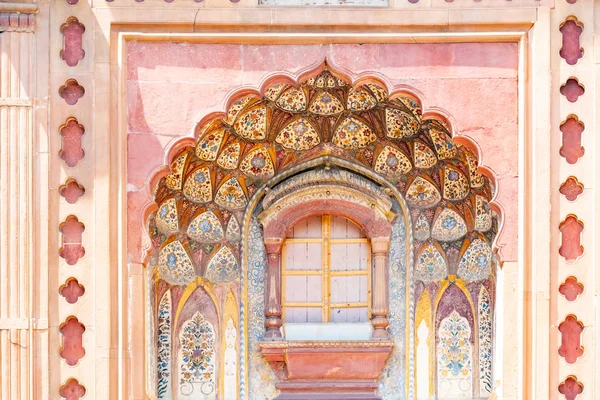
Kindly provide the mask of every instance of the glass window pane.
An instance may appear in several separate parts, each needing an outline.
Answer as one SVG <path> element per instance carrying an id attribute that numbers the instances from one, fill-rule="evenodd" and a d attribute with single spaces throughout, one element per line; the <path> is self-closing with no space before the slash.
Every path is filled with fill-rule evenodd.
<path id="1" fill-rule="evenodd" d="M 331 234 L 332 238 L 336 239 L 351 238 L 360 238 L 364 237 L 359 226 L 355 224 L 351 221 L 344 217 L 336 215 L 335 214 L 332 218 Z"/>
<path id="2" fill-rule="evenodd" d="M 310 217 L 300 221 L 294 226 L 288 236 L 292 238 L 321 238 L 322 234 L 322 219 L 320 215 Z"/>
<path id="3" fill-rule="evenodd" d="M 322 298 L 322 281 L 321 276 L 286 276 L 285 298 L 285 302 L 321 302 Z"/>
<path id="4" fill-rule="evenodd" d="M 322 323 L 322 307 L 285 307 L 285 323 Z"/>
<path id="5" fill-rule="evenodd" d="M 354 303 L 364 301 L 366 302 L 366 285 L 367 284 L 361 286 L 361 278 L 365 278 L 367 277 L 355 276 L 336 276 L 331 278 L 331 303 Z M 366 283 L 366 279 L 363 281 Z M 361 300 L 362 297 L 365 300 Z"/>
<path id="6" fill-rule="evenodd" d="M 338 271 L 367 270 L 368 255 L 371 247 L 366 243 L 347 243 L 349 244 L 331 243 L 331 270 Z"/>
<path id="7" fill-rule="evenodd" d="M 286 270 L 322 270 L 322 260 L 321 256 L 322 252 L 322 247 L 321 243 L 286 243 L 284 264 Z"/>
<path id="8" fill-rule="evenodd" d="M 366 307 L 362 307 L 358 308 L 335 308 L 331 309 L 330 318 L 330 322 L 367 322 L 368 320 Z"/>

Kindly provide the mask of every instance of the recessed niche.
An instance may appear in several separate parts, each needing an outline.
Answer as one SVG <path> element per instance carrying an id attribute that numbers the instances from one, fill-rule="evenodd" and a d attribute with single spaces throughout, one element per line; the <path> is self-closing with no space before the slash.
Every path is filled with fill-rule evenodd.
<path id="1" fill-rule="evenodd" d="M 71 117 L 66 120 L 64 124 L 59 127 L 59 131 L 62 137 L 62 147 L 59 153 L 60 158 L 70 167 L 74 167 L 84 158 L 85 153 L 82 147 L 82 137 L 85 132 L 83 125 L 79 124 L 76 118 Z"/>
<path id="2" fill-rule="evenodd" d="M 577 78 L 571 77 L 562 85 L 560 89 L 560 93 L 566 97 L 568 101 L 572 103 L 577 101 L 579 97 L 585 93 L 585 88 L 578 82 Z"/>
<path id="3" fill-rule="evenodd" d="M 561 245 L 559 249 L 559 254 L 565 258 L 569 262 L 574 262 L 583 254 L 584 248 L 581 244 L 581 232 L 583 231 L 584 225 L 575 215 L 571 214 L 566 217 L 566 219 L 558 226 L 561 233 Z"/>
<path id="4" fill-rule="evenodd" d="M 559 192 L 564 195 L 567 200 L 571 201 L 575 201 L 579 195 L 583 193 L 584 185 L 578 181 L 577 177 L 569 176 L 566 181 L 562 183 L 559 189 Z"/>
<path id="5" fill-rule="evenodd" d="M 581 345 L 581 334 L 584 328 L 584 324 L 580 321 L 578 321 L 577 317 L 571 314 L 567 316 L 565 320 L 559 325 L 558 329 L 561 334 L 561 345 L 558 350 L 558 354 L 565 359 L 568 364 L 574 364 L 578 358 L 582 356 L 584 352 L 584 348 Z"/>
<path id="6" fill-rule="evenodd" d="M 77 364 L 81 358 L 85 355 L 85 350 L 83 347 L 82 337 L 86 327 L 76 319 L 78 318 L 71 316 L 66 319 L 66 321 L 60 325 L 60 332 L 62 336 L 62 346 L 59 353 L 60 357 L 64 359 L 69 366 L 73 366 Z"/>
<path id="7" fill-rule="evenodd" d="M 80 85 L 76 79 L 69 78 L 59 89 L 59 93 L 60 97 L 64 99 L 67 104 L 71 105 L 75 105 L 78 101 L 85 93 L 84 87 Z"/>
<path id="8" fill-rule="evenodd" d="M 567 379 L 558 386 L 559 393 L 563 394 L 566 400 L 575 400 L 577 396 L 583 392 L 584 386 L 581 382 L 578 381 L 576 376 L 570 375 Z"/>
<path id="9" fill-rule="evenodd" d="M 76 203 L 79 198 L 85 193 L 85 188 L 77 182 L 77 180 L 73 178 L 68 178 L 63 185 L 59 186 L 59 192 L 62 197 L 70 204 Z"/>
<path id="10" fill-rule="evenodd" d="M 62 246 L 59 250 L 59 255 L 66 260 L 67 264 L 72 265 L 76 264 L 79 259 L 85 255 L 85 250 L 82 244 L 82 234 L 85 229 L 84 224 L 80 222 L 76 216 L 71 215 L 66 218 L 64 222 L 59 225 L 59 230 L 62 235 Z"/>
<path id="11" fill-rule="evenodd" d="M 574 16 L 570 16 L 561 24 L 560 31 L 562 34 L 562 47 L 559 53 L 562 58 L 570 65 L 575 65 L 584 54 L 584 50 L 580 45 L 580 39 L 583 29 L 583 25 Z"/>
<path id="12" fill-rule="evenodd" d="M 569 164 L 575 164 L 584 154 L 585 150 L 581 145 L 581 137 L 584 130 L 584 124 L 574 115 L 569 115 L 566 121 L 560 125 L 560 130 L 562 133 L 562 146 L 559 152 L 562 157 L 564 157 Z"/>
<path id="13" fill-rule="evenodd" d="M 79 298 L 85 293 L 85 289 L 83 285 L 79 284 L 78 280 L 75 278 L 68 278 L 66 282 L 59 288 L 59 292 L 65 299 L 70 305 L 76 303 Z"/>
<path id="14" fill-rule="evenodd" d="M 59 389 L 59 395 L 63 398 L 67 400 L 78 400 L 84 397 L 86 393 L 86 388 L 80 384 L 78 380 L 74 378 L 69 378 Z"/>
<path id="15" fill-rule="evenodd" d="M 570 275 L 559 287 L 559 291 L 568 301 L 572 301 L 576 300 L 578 296 L 582 294 L 584 289 L 584 285 L 578 282 L 576 277 Z"/>
<path id="16" fill-rule="evenodd" d="M 83 48 L 83 34 L 85 31 L 85 26 L 74 16 L 68 18 L 66 22 L 61 26 L 60 30 L 63 35 L 63 47 L 60 52 L 60 56 L 67 64 L 67 65 L 72 67 L 77 65 L 85 56 L 85 52 Z"/>

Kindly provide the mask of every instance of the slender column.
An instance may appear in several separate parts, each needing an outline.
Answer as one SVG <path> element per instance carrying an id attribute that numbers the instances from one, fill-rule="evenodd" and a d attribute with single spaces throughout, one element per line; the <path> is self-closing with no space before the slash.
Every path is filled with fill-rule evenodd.
<path id="1" fill-rule="evenodd" d="M 389 302 L 388 295 L 387 263 L 389 246 L 389 238 L 385 237 L 371 238 L 371 244 L 374 262 L 374 267 L 372 311 L 373 316 L 372 323 L 374 329 L 372 339 L 388 339 L 387 327 L 389 326 L 388 315 Z"/>
<path id="2" fill-rule="evenodd" d="M 268 261 L 266 278 L 265 321 L 265 329 L 266 327 L 265 339 L 270 340 L 277 340 L 282 338 L 280 329 L 282 325 L 281 288 L 281 260 L 282 238 L 275 238 L 273 239 L 265 239 L 265 245 Z"/>

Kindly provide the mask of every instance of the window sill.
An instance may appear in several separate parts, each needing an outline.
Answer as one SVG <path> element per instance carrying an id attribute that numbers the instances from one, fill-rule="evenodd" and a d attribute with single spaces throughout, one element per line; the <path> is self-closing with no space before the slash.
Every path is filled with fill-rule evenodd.
<path id="1" fill-rule="evenodd" d="M 283 336 L 286 340 L 297 341 L 367 341 L 371 339 L 373 330 L 371 322 L 362 322 L 358 323 L 287 323 L 283 324 Z"/>
<path id="2" fill-rule="evenodd" d="M 375 399 L 375 391 L 377 387 L 377 381 L 393 348 L 393 341 L 365 340 L 354 341 L 310 340 L 262 341 L 260 345 L 263 355 L 270 364 L 277 378 L 277 387 L 282 393 L 280 398 L 283 399 L 290 395 L 297 395 L 316 396 L 320 398 L 339 398 L 340 394 L 346 394 L 363 398 Z"/>

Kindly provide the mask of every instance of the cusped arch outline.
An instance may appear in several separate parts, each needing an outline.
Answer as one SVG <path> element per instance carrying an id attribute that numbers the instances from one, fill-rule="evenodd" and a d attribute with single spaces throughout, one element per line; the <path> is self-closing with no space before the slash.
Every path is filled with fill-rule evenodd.
<path id="1" fill-rule="evenodd" d="M 390 101 L 405 99 L 414 103 L 416 113 L 420 114 L 421 132 L 424 126 L 433 121 L 441 125 L 449 136 L 453 145 L 464 148 L 474 159 L 474 172 L 487 178 L 489 188 L 489 207 L 495 212 L 499 227 L 492 244 L 494 251 L 501 263 L 500 253 L 501 249 L 497 243 L 503 220 L 502 215 L 502 207 L 496 200 L 498 194 L 494 190 L 497 186 L 497 181 L 491 169 L 480 165 L 481 151 L 475 141 L 466 136 L 457 136 L 454 132 L 451 122 L 452 118 L 444 109 L 433 107 L 426 109 L 422 106 L 423 95 L 416 90 L 405 85 L 392 88 L 385 77 L 375 73 L 364 73 L 354 76 L 349 72 L 339 68 L 333 68 L 323 61 L 320 65 L 309 67 L 295 75 L 288 73 L 278 73 L 265 78 L 258 88 L 244 87 L 233 92 L 226 98 L 227 112 L 214 111 L 202 117 L 194 130 L 194 139 L 190 137 L 175 139 L 167 146 L 164 159 L 164 165 L 154 170 L 148 186 L 148 197 L 153 198 L 157 193 L 157 189 L 166 177 L 172 172 L 169 167 L 178 156 L 187 149 L 194 148 L 207 125 L 226 117 L 236 102 L 248 97 L 264 100 L 264 94 L 275 85 L 287 85 L 287 89 L 301 87 L 325 72 L 344 84 L 350 90 L 368 85 L 378 86 L 387 96 Z M 143 209 L 141 221 L 147 221 L 157 212 L 157 204 L 153 201 L 148 201 Z M 142 262 L 146 262 L 153 244 L 147 241 L 142 244 Z M 331 135 L 326 142 L 319 145 L 331 146 Z M 335 155 L 335 151 L 326 148 L 323 152 Z M 147 222 L 144 225 L 144 231 L 149 230 Z M 281 171 L 278 164 L 276 174 Z M 252 144 L 259 143 L 253 140 Z M 403 195 L 407 194 L 401 190 Z"/>

